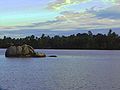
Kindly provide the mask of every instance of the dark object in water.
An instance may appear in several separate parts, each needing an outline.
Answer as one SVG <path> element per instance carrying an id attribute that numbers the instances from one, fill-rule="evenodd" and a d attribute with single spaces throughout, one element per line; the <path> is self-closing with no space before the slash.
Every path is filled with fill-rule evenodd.
<path id="1" fill-rule="evenodd" d="M 47 56 L 50 57 L 58 57 L 55 55 L 50 55 L 52 56 Z"/>

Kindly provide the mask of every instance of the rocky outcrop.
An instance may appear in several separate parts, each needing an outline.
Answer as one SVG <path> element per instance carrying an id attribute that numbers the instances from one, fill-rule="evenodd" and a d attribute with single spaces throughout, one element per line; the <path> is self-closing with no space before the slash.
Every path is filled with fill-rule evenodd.
<path id="1" fill-rule="evenodd" d="M 5 56 L 8 57 L 46 57 L 46 55 L 42 53 L 40 53 L 40 54 L 35 52 L 33 48 L 29 45 L 23 44 L 25 45 L 19 46 L 13 46 L 13 45 L 8 48 L 7 49 L 5 53 Z"/>

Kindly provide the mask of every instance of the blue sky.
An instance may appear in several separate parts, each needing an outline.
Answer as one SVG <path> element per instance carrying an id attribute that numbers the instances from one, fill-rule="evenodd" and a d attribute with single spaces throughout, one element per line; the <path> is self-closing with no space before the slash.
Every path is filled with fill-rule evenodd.
<path id="1" fill-rule="evenodd" d="M 74 29 L 76 33 L 77 32 L 81 32 L 89 30 L 93 30 L 97 32 L 107 32 L 103 30 L 105 30 L 112 29 L 117 32 L 118 32 L 118 30 L 120 27 L 120 1 L 118 0 L 26 0 L 1 0 L 0 3 L 0 30 L 1 32 L 6 31 L 10 31 L 14 32 L 22 30 L 27 30 L 28 33 L 30 31 L 28 30 L 33 30 L 35 32 L 39 30 L 40 32 L 44 32 L 43 31 L 51 33 L 56 32 L 56 34 L 60 32 L 69 32 L 74 33 Z M 26 33 L 25 33 L 26 35 L 28 34 Z M 116 30 L 117 27 L 117 31 Z"/>

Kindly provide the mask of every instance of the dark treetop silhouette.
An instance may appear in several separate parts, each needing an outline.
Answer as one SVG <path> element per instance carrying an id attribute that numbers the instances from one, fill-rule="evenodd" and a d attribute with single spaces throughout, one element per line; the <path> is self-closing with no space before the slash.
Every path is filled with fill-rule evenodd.
<path id="1" fill-rule="evenodd" d="M 110 29 L 108 33 L 109 34 L 103 34 L 99 33 L 95 35 L 90 31 L 87 32 L 89 33 L 84 33 L 80 34 L 82 33 L 75 34 L 68 36 L 59 36 L 57 35 L 53 37 L 47 36 L 44 34 L 43 33 L 41 37 L 35 37 L 34 35 L 25 37 L 26 38 L 13 38 L 4 36 L 4 38 L 2 39 L 0 39 L 0 48 L 6 48 L 8 47 L 10 43 L 14 43 L 16 46 L 21 45 L 23 45 L 25 43 L 33 47 L 33 48 L 40 49 L 95 49 L 104 50 L 104 49 L 108 50 L 112 50 L 117 49 L 115 50 L 120 50 L 120 36 L 114 32 L 113 33 L 111 29 Z"/>

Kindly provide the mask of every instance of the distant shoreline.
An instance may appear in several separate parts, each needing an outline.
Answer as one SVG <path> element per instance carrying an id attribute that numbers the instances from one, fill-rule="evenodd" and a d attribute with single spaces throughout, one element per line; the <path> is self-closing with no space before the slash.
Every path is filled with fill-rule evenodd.
<path id="1" fill-rule="evenodd" d="M 104 50 L 102 51 L 106 50 L 105 51 L 109 50 L 107 51 L 114 50 L 112 51 L 117 50 L 115 51 L 119 50 L 120 50 L 120 49 L 60 49 L 59 48 L 57 49 L 52 48 L 54 49 L 50 48 L 52 49 L 49 48 L 46 48 L 42 49 L 41 48 L 37 49 L 34 50 L 40 50 L 38 49 L 43 50 L 82 50 L 80 51 L 85 50 L 83 51 L 87 50 L 86 51 L 88 50 L 95 51 L 93 50 L 97 51 L 97 50 L 101 51 Z M 8 49 L 6 48 L 0 48 L 1 49 Z"/>
<path id="2" fill-rule="evenodd" d="M 120 50 L 120 36 L 114 32 L 113 33 L 111 29 L 110 29 L 108 33 L 107 34 L 103 34 L 99 33 L 95 35 L 90 31 L 87 32 L 89 33 L 81 33 L 75 34 L 68 36 L 62 36 L 56 35 L 53 37 L 52 37 L 48 35 L 42 34 L 42 36 L 41 37 L 37 37 L 33 35 L 29 36 L 27 36 L 24 38 L 13 38 L 4 36 L 4 38 L 2 39 L 0 39 L 0 48 L 6 48 L 12 45 L 19 46 L 20 44 L 20 46 L 24 44 L 30 45 L 31 46 L 35 49 L 57 49 L 64 50 L 62 49 L 70 50 L 68 49 L 73 50 Z"/>

